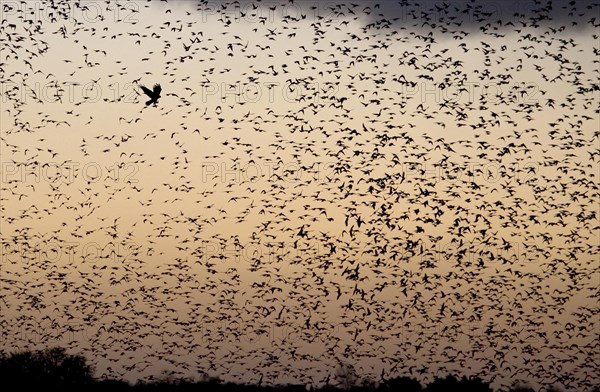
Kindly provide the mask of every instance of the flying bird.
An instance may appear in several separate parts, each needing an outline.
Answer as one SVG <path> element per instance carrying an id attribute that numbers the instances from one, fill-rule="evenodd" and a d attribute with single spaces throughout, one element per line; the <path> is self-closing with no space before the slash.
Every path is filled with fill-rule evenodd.
<path id="1" fill-rule="evenodd" d="M 150 100 L 146 101 L 146 105 L 154 104 L 155 106 L 158 102 L 159 97 L 160 99 L 161 88 L 160 84 L 156 84 L 153 86 L 153 90 L 151 90 L 142 85 L 143 86 L 140 86 L 143 92 L 150 97 Z"/>
<path id="2" fill-rule="evenodd" d="M 573 0 L 558 20 L 552 20 L 552 5 L 537 4 L 531 16 L 525 3 L 522 16 L 492 23 L 483 1 L 395 6 L 342 2 L 307 23 L 280 5 L 268 6 L 273 15 L 285 12 L 281 23 L 272 23 L 256 3 L 242 11 L 259 23 L 239 24 L 232 33 L 234 4 L 210 8 L 221 14 L 208 31 L 194 12 L 165 12 L 167 0 L 134 9 L 119 6 L 123 17 L 102 26 L 77 20 L 75 28 L 47 29 L 45 17 L 22 29 L 28 7 L 10 7 L 1 0 L 3 13 L 1 75 L 8 83 L 2 90 L 2 114 L 11 126 L 0 134 L 0 149 L 10 151 L 0 191 L 2 232 L 2 261 L 11 265 L 0 273 L 1 335 L 3 351 L 64 342 L 68 349 L 91 355 L 103 378 L 152 379 L 151 371 L 165 369 L 171 378 L 206 374 L 265 385 L 288 379 L 315 389 L 344 383 L 341 375 L 379 379 L 395 390 L 402 389 L 389 376 L 465 371 L 508 391 L 514 378 L 535 382 L 539 387 L 594 391 L 600 380 L 592 355 L 597 353 L 597 282 L 598 260 L 597 166 L 600 162 L 596 66 L 577 60 L 581 49 L 589 56 L 600 54 L 589 38 L 598 39 L 598 19 Z M 127 102 L 130 97 L 124 81 L 133 83 L 133 98 L 146 106 L 111 105 L 111 120 L 99 125 L 95 93 L 103 82 L 116 94 L 101 94 L 105 103 Z M 161 85 L 141 86 L 141 80 L 182 85 L 177 94 L 167 91 L 169 107 L 142 113 L 161 98 Z M 68 78 L 48 73 L 42 58 L 45 53 L 62 60 L 65 48 L 73 49 L 60 64 Z M 112 166 L 76 169 L 75 163 L 108 153 Z M 47 15 L 62 16 L 64 1 L 39 3 Z M 113 49 L 131 45 L 156 49 L 143 57 Z M 28 103 L 63 102 L 59 111 L 40 111 Z M 162 26 L 126 21 L 155 19 L 160 14 Z M 151 59 L 162 65 L 142 74 L 132 70 L 150 68 Z M 126 205 L 129 213 L 110 207 L 112 201 Z M 116 44 L 97 47 L 99 35 Z M 582 24 L 587 24 L 595 33 L 581 34 Z M 72 143 L 60 143 L 69 128 Z M 120 294 L 105 294 L 110 285 Z M 304 350 L 317 342 L 319 350 Z"/>

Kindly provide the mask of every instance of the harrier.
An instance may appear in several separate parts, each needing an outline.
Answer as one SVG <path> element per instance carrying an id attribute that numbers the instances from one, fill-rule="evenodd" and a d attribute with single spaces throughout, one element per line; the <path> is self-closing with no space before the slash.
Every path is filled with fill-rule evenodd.
<path id="1" fill-rule="evenodd" d="M 155 105 L 157 104 L 159 97 L 160 99 L 161 88 L 160 84 L 155 84 L 152 91 L 144 86 L 140 86 L 143 92 L 151 98 L 146 103 L 146 105 L 154 104 Z"/>

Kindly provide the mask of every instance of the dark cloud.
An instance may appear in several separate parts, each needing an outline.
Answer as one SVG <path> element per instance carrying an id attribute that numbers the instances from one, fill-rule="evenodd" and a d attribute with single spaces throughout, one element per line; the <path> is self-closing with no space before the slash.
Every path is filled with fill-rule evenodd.
<path id="1" fill-rule="evenodd" d="M 457 27 L 469 31 L 480 30 L 487 27 L 506 28 L 530 26 L 553 26 L 557 28 L 564 25 L 578 29 L 593 28 L 600 26 L 600 2 L 596 0 L 572 1 L 545 1 L 531 0 L 519 1 L 453 0 L 418 0 L 374 1 L 362 0 L 340 1 L 296 0 L 245 0 L 241 1 L 216 1 L 174 2 L 169 4 L 192 5 L 219 13 L 231 13 L 235 10 L 241 11 L 244 19 L 248 19 L 247 14 L 257 13 L 261 16 L 268 17 L 285 15 L 312 20 L 342 20 L 360 16 L 369 23 L 403 26 L 408 29 L 430 25 L 443 25 Z"/>
<path id="2" fill-rule="evenodd" d="M 407 27 L 420 26 L 429 24 L 458 26 L 466 30 L 478 30 L 487 26 L 497 28 L 541 25 L 559 27 L 563 25 L 580 28 L 587 28 L 600 25 L 600 1 L 539 1 L 535 0 L 517 1 L 494 1 L 472 0 L 447 1 L 433 0 L 422 0 L 416 1 L 402 0 L 400 1 L 383 1 L 378 3 L 365 1 L 360 1 L 360 6 L 369 7 L 371 12 L 370 19 L 375 22 L 383 18 L 396 25 L 403 24 Z"/>

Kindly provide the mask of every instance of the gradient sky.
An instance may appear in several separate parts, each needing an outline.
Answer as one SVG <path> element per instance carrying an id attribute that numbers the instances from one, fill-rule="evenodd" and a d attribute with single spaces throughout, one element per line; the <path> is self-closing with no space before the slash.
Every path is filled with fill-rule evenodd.
<path id="1" fill-rule="evenodd" d="M 318 384 L 335 381 L 335 368 L 350 363 L 364 380 L 407 375 L 424 380 L 451 373 L 477 375 L 501 389 L 521 379 L 535 385 L 550 384 L 579 391 L 598 383 L 598 182 L 600 155 L 598 120 L 599 4 L 591 2 L 499 2 L 261 2 L 55 2 L 54 9 L 44 2 L 1 1 L 0 32 L 1 138 L 1 235 L 0 306 L 4 351 L 62 345 L 91 359 L 99 375 L 134 380 L 163 375 L 195 377 L 202 373 L 232 381 Z M 139 85 L 151 86 L 163 86 L 158 106 L 147 106 Z"/>

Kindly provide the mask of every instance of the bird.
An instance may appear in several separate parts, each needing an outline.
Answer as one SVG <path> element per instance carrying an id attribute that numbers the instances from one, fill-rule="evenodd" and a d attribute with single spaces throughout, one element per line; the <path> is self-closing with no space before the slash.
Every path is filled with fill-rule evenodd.
<path id="1" fill-rule="evenodd" d="M 300 1 L 291 8 L 257 1 L 241 9 L 236 2 L 184 2 L 171 12 L 169 2 L 98 2 L 113 18 L 98 24 L 79 19 L 88 2 L 37 2 L 48 18 L 31 18 L 27 2 L 2 2 L 0 75 L 3 81 L 0 147 L 6 153 L 0 191 L 0 220 L 3 246 L 0 279 L 0 360 L 4 349 L 63 342 L 93 358 L 99 372 L 112 377 L 145 378 L 162 369 L 193 377 L 210 372 L 226 381 L 247 378 L 266 385 L 286 379 L 321 384 L 339 378 L 323 365 L 341 358 L 359 365 L 364 381 L 427 372 L 444 373 L 459 369 L 493 380 L 505 391 L 517 372 L 538 384 L 563 384 L 565 390 L 591 391 L 600 381 L 593 358 L 599 347 L 596 333 L 598 254 L 598 59 L 598 4 L 570 1 L 552 11 L 552 2 L 532 1 L 535 12 L 492 12 L 485 2 L 381 2 L 381 6 L 341 3 L 308 11 Z M 44 60 L 69 55 L 48 73 Z M 197 16 L 216 14 L 207 30 Z M 168 100 L 157 106 L 163 89 L 155 81 L 166 85 Z M 76 22 L 58 29 L 56 21 L 65 17 Z M 57 110 L 42 110 L 43 101 L 53 102 Z M 100 123 L 95 112 L 110 108 Z M 136 51 L 114 50 L 129 45 Z M 239 17 L 251 23 L 232 23 Z"/>
<path id="2" fill-rule="evenodd" d="M 153 90 L 151 90 L 146 87 L 142 85 L 140 85 L 141 90 L 151 99 L 145 102 L 146 106 L 153 104 L 156 106 L 160 97 L 161 91 L 162 90 L 160 84 L 156 84 L 153 86 Z"/>

